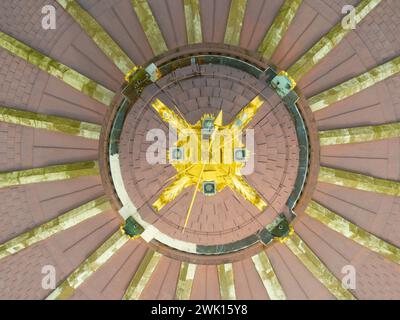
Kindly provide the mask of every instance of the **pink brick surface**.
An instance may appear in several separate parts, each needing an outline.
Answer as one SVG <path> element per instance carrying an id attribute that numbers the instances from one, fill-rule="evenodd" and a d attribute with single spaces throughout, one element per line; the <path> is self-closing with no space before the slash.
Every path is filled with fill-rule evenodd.
<path id="1" fill-rule="evenodd" d="M 33 0 L 2 0 L 0 4 L 0 30 L 11 35 L 82 73 L 112 90 L 118 90 L 122 81 L 122 74 L 75 22 L 55 1 Z M 50 291 L 41 289 L 41 268 L 47 264 L 56 266 L 58 284 L 69 274 L 120 226 L 117 212 L 109 211 L 0 262 L 0 299 L 44 299 Z M 310 97 L 395 57 L 400 54 L 400 1 L 385 0 L 326 58 L 299 82 L 299 87 L 306 97 Z M 102 124 L 107 108 L 0 48 L 0 105 L 67 117 Z M 363 248 L 310 218 L 300 215 L 295 230 L 338 278 L 343 264 L 353 264 L 357 270 L 357 288 L 353 293 L 360 299 L 400 299 L 399 266 Z M 100 177 L 89 177 L 60 182 L 0 189 L 0 242 L 5 241 L 104 193 Z M 297 161 L 295 149 L 286 147 L 286 143 L 293 145 L 294 130 L 277 97 L 270 96 L 268 102 L 277 109 L 256 125 L 257 157 L 256 172 L 249 179 L 277 209 L 281 207 L 293 183 Z M 93 160 L 98 158 L 97 142 L 0 123 L 0 172 L 10 171 L 73 161 Z M 227 121 L 235 115 L 252 92 L 245 84 L 261 92 L 262 87 L 247 76 L 240 81 L 227 80 L 226 76 L 237 78 L 241 74 L 226 67 L 203 66 L 216 76 L 186 81 L 167 90 L 190 121 L 197 121 L 202 114 L 222 107 Z M 318 183 L 314 198 L 337 213 L 395 245 L 400 246 L 400 203 L 398 198 L 364 192 Z M 198 197 L 189 228 L 197 230 L 198 234 L 187 232 L 186 237 L 201 243 L 214 243 L 223 238 L 234 240 L 254 231 L 259 224 L 265 224 L 277 213 L 271 208 L 266 215 L 257 217 L 253 208 L 226 190 L 216 199 Z M 400 76 L 397 75 L 315 114 L 318 126 L 322 130 L 395 122 L 400 120 Z M 125 170 L 134 177 L 127 185 L 137 206 L 143 207 L 141 213 L 151 222 L 159 218 L 143 202 L 154 200 L 154 193 L 175 170 L 171 167 L 148 167 L 142 158 L 146 148 L 142 137 L 148 128 L 165 128 L 155 114 L 130 115 L 131 130 L 124 136 L 122 160 Z M 273 62 L 286 69 L 342 18 L 341 9 L 344 4 L 357 4 L 357 0 L 305 0 L 286 35 L 272 58 Z M 321 148 L 321 164 L 393 180 L 400 181 L 399 153 L 399 139 L 346 146 L 325 147 Z M 80 0 L 80 4 L 99 22 L 136 64 L 141 65 L 153 57 L 152 51 L 129 0 L 114 1 Z M 76 291 L 71 299 L 121 299 L 148 247 L 146 243 L 134 240 L 122 248 L 119 252 Z M 276 244 L 265 249 L 284 290 L 289 299 L 333 299 L 331 295 L 284 245 Z M 274 0 L 267 6 L 264 0 L 248 0 L 239 46 L 252 50 L 257 48 L 283 1 Z M 181 0 L 168 0 L 160 6 L 156 0 L 151 0 L 150 5 L 170 50 L 186 43 L 186 29 Z M 203 41 L 222 43 L 231 0 L 200 0 Z M 179 269 L 179 261 L 163 257 L 142 297 L 155 298 L 173 298 Z M 238 298 L 261 299 L 268 298 L 251 261 L 247 259 L 234 263 L 235 283 Z M 216 265 L 197 267 L 191 299 L 220 299 Z M 168 207 L 168 223 L 158 219 L 157 226 L 177 237 L 182 236 L 172 224 L 181 223 L 190 193 L 186 192 L 176 201 L 177 205 Z M 51 3 L 57 8 L 57 29 L 50 31 L 41 30 L 41 6 Z M 145 101 L 154 91 L 150 87 L 142 96 Z M 219 233 L 225 228 L 231 228 L 230 237 Z"/>

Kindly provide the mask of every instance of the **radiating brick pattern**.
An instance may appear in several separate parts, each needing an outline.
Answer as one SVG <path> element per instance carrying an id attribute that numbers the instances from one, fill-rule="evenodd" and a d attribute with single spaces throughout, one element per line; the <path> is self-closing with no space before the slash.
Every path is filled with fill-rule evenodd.
<path id="1" fill-rule="evenodd" d="M 3 243 L 29 229 L 34 223 L 34 216 L 31 214 L 28 201 L 29 201 L 26 197 L 26 192 L 23 187 L 16 187 L 9 190 L 0 190 L 0 215 L 2 223 L 0 225 L 0 243 Z"/>
<path id="2" fill-rule="evenodd" d="M 6 171 L 15 169 L 21 166 L 21 153 L 20 149 L 22 137 L 22 128 L 15 125 L 0 123 L 0 165 L 1 171 Z"/>
<path id="3" fill-rule="evenodd" d="M 0 2 L 0 12 L 5 13 L 0 15 L 0 30 L 6 32 L 22 41 L 35 44 L 35 48 L 40 49 L 45 53 L 49 54 L 52 48 L 60 37 L 73 22 L 67 13 L 63 12 L 55 1 L 41 0 L 5 0 Z M 55 6 L 57 10 L 57 24 L 58 28 L 55 30 L 44 31 L 42 28 L 42 19 L 44 15 L 40 12 L 44 6 L 49 4 Z"/>
<path id="4" fill-rule="evenodd" d="M 398 1 L 394 0 L 388 0 L 382 2 L 367 18 L 366 16 L 364 23 L 357 28 L 357 33 L 361 38 L 363 40 L 369 51 L 377 63 L 382 63 L 386 61 L 390 58 L 400 54 L 400 41 L 398 34 L 400 27 L 399 19 L 400 13 L 400 7 Z"/>
<path id="5" fill-rule="evenodd" d="M 1 261 L 0 264 L 0 299 L 16 299 L 20 300 L 31 299 L 44 299 L 51 290 L 44 290 L 42 287 L 42 281 L 44 274 L 42 274 L 42 267 L 48 265 L 56 266 L 56 261 L 47 250 L 44 246 L 38 245 L 30 248 L 22 252 L 15 257 L 10 257 Z M 58 280 L 65 276 L 56 269 L 56 275 Z"/>
<path id="6" fill-rule="evenodd" d="M 387 89 L 391 100 L 393 105 L 393 112 L 395 116 L 396 119 L 400 119 L 400 75 L 398 75 L 386 80 Z"/>
<path id="7" fill-rule="evenodd" d="M 356 294 L 361 299 L 370 299 L 374 300 L 383 299 L 400 299 L 400 279 L 399 275 L 400 269 L 399 265 L 391 264 L 386 261 L 381 257 L 372 254 L 365 258 L 362 264 L 356 267 L 357 275 L 357 283 L 356 281 L 357 289 Z"/>
<path id="8" fill-rule="evenodd" d="M 353 241 L 344 237 L 315 220 L 305 216 L 298 224 L 297 229 L 305 241 L 310 245 L 320 258 L 338 279 L 342 279 L 344 275 L 342 271 L 345 266 L 354 266 L 356 273 L 356 288 L 350 291 L 359 299 L 398 299 L 399 293 L 397 289 L 398 283 L 400 266 L 364 248 Z"/>
<path id="9" fill-rule="evenodd" d="M 391 207 L 390 213 L 387 215 L 387 219 L 385 224 L 384 222 L 384 226 L 382 229 L 382 234 L 392 243 L 398 247 L 400 247 L 400 235 L 399 231 L 400 221 L 400 214 L 399 216 L 400 208 L 400 200 L 399 198 L 395 198 Z"/>
<path id="10" fill-rule="evenodd" d="M 41 0 L 1 0 L 0 5 L 0 30 L 13 36 L 114 90 L 119 90 L 120 73 L 68 14 L 53 1 Z M 118 227 L 117 213 L 111 211 L 0 262 L 0 299 L 42 299 L 50 292 L 40 289 L 41 267 L 45 264 L 55 264 L 58 284 L 69 274 Z M 321 62 L 302 79 L 298 86 L 307 98 L 315 95 L 400 55 L 400 0 L 385 0 Z M 48 81 L 49 77 L 34 67 L 0 49 L 0 103 L 27 110 L 73 118 L 101 124 L 105 109 L 59 81 Z M 344 264 L 354 264 L 357 270 L 357 288 L 353 293 L 360 299 L 400 299 L 400 271 L 398 266 L 374 254 L 310 218 L 303 216 L 295 229 L 337 278 Z M 40 184 L 34 188 L 20 187 L 0 191 L 0 241 L 6 240 L 38 224 L 103 193 L 100 178 L 87 178 L 74 181 Z M 87 161 L 97 157 L 97 145 L 64 138 L 59 134 L 40 133 L 26 128 L 0 123 L 0 171 L 4 171 L 76 161 Z M 320 183 L 314 196 L 325 205 L 351 221 L 391 243 L 400 247 L 400 198 L 353 190 Z M 396 76 L 319 112 L 316 117 L 318 127 L 323 130 L 396 122 L 400 120 L 400 76 Z M 358 5 L 359 0 L 304 0 L 295 17 L 272 58 L 273 62 L 286 69 L 301 56 L 342 18 L 341 10 L 344 4 Z M 392 140 L 347 146 L 322 147 L 321 160 L 324 165 L 388 179 L 400 181 L 400 140 Z M 80 4 L 99 22 L 135 63 L 143 64 L 154 55 L 129 0 L 115 1 L 79 0 Z M 207 79 L 206 83 L 185 82 L 184 87 L 167 90 L 190 118 L 196 120 L 210 104 L 224 107 L 227 122 L 242 103 L 249 91 L 242 85 L 229 86 L 229 81 Z M 76 291 L 71 299 L 121 298 L 148 246 L 142 241 L 138 247 L 128 245 Z M 267 253 L 288 299 L 334 299 L 331 295 L 283 245 L 277 244 L 267 249 Z M 256 50 L 284 0 L 274 0 L 270 7 L 261 0 L 248 0 L 239 43 L 244 49 Z M 150 5 L 169 49 L 186 42 L 184 11 L 181 1 L 168 0 L 157 6 L 158 0 L 149 0 Z M 231 0 L 199 0 L 204 42 L 223 43 Z M 251 261 L 243 260 L 234 264 L 237 298 L 268 298 Z M 191 299 L 220 299 L 217 267 L 200 265 L 196 270 Z M 145 292 L 146 297 L 173 297 L 178 272 L 177 261 L 163 263 Z M 263 179 L 275 184 L 283 169 L 272 166 L 281 160 L 283 147 L 278 143 L 266 148 L 256 169 L 265 171 L 265 176 L 252 182 L 263 185 Z M 151 192 L 146 179 L 160 186 L 166 177 L 175 174 L 171 167 L 154 167 L 141 173 L 135 168 L 142 192 Z M 276 117 L 286 116 L 277 109 L 274 118 L 263 122 L 263 132 L 257 138 L 261 145 L 272 142 L 267 135 L 291 136 L 291 128 L 276 129 Z M 200 216 L 203 210 L 210 212 L 213 208 L 232 213 L 240 223 L 244 218 L 238 212 L 246 212 L 252 208 L 238 207 L 237 202 L 206 203 L 194 215 Z M 45 31 L 41 29 L 41 7 L 50 3 L 57 7 L 57 30 Z M 145 119 L 138 127 L 137 133 L 143 136 L 146 128 L 161 126 L 156 115 Z M 131 149 L 146 149 L 136 138 Z M 224 217 L 213 225 L 228 223 Z M 139 205 L 148 199 L 137 197 Z M 165 289 L 165 296 L 155 290 Z M 127 153 L 127 158 L 139 155 Z"/>
<path id="11" fill-rule="evenodd" d="M 4 12 L 0 18 L 0 30 L 14 37 L 20 41 L 49 56 L 56 60 L 60 61 L 79 72 L 113 90 L 117 90 L 121 79 L 121 74 L 119 70 L 101 51 L 96 45 L 74 21 L 68 14 L 56 1 L 32 0 L 18 0 L 14 1 L 10 0 L 4 0 L 0 5 L 0 12 Z M 45 16 L 40 12 L 44 6 L 49 4 L 54 6 L 56 10 L 57 20 L 56 30 L 44 30 L 42 27 L 42 18 Z"/>
<path id="12" fill-rule="evenodd" d="M 39 72 L 35 67 L 11 55 L 5 49 L 0 49 L 0 104 L 23 108 L 28 107 L 31 94 L 33 87 L 38 76 Z M 22 141 L 23 137 L 23 128 L 12 124 L 0 123 L 0 171 L 6 171 L 21 168 L 22 162 L 26 163 L 30 159 L 22 159 L 24 150 L 21 150 L 22 142 L 28 149 L 29 141 Z"/>
<path id="13" fill-rule="evenodd" d="M 0 102 L 5 105 L 24 107 L 22 106 L 27 106 L 32 89 L 39 72 L 35 67 L 11 55 L 5 49 L 0 49 L 0 61 L 1 65 L 0 74 Z"/>

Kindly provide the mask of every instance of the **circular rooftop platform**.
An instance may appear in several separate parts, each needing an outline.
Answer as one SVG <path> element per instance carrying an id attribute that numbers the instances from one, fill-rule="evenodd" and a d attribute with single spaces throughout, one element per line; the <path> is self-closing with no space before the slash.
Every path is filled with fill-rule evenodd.
<path id="1" fill-rule="evenodd" d="M 400 124 L 400 2 L 396 0 L 273 0 L 107 1 L 103 0 L 49 1 L 2 0 L 0 4 L 0 204 L 0 299 L 268 299 L 400 299 Z M 228 125 L 257 96 L 261 96 L 263 103 L 247 128 L 254 129 L 254 171 L 243 177 L 267 205 L 262 211 L 240 194 L 227 186 L 214 195 L 205 196 L 200 185 L 187 220 L 194 189 L 192 184 L 158 210 L 153 205 L 179 172 L 171 163 L 149 164 L 146 154 L 154 142 L 146 136 L 151 129 L 168 134 L 167 124 L 152 105 L 158 99 L 193 126 L 205 116 L 223 114 L 222 126 Z M 227 64 L 191 62 L 190 57 L 219 54 L 265 71 L 270 67 L 275 73 L 261 75 Z M 139 95 L 132 97 L 125 90 L 131 83 L 128 71 L 144 72 L 153 63 L 161 72 L 161 77 L 149 78 Z M 354 30 L 341 27 L 343 5 L 353 5 L 360 20 Z M 44 31 L 42 7 L 51 4 L 56 9 L 56 29 Z M 42 286 L 43 272 L 49 266 L 56 271 L 56 289 Z M 356 286 L 342 288 L 343 271 L 350 266 L 356 271 Z M 282 92 L 270 84 L 279 74 L 293 86 Z M 295 105 L 304 124 L 306 135 L 299 139 L 298 119 L 288 105 Z M 180 59 L 188 59 L 190 65 L 161 68 Z M 119 119 L 122 105 L 126 113 Z"/>
<path id="2" fill-rule="evenodd" d="M 245 248 L 254 243 L 254 239 L 246 239 L 256 234 L 274 221 L 280 213 L 288 212 L 287 202 L 294 187 L 298 171 L 299 154 L 295 124 L 289 112 L 279 96 L 265 82 L 237 68 L 212 63 L 201 65 L 195 63 L 191 66 L 179 68 L 144 89 L 140 97 L 132 106 L 126 117 L 120 139 L 119 150 L 119 158 L 123 180 L 126 189 L 133 204 L 137 208 L 142 219 L 164 234 L 173 239 L 169 245 L 179 250 L 182 246 L 178 242 L 185 242 L 187 246 L 194 245 L 214 247 L 242 241 L 234 251 Z M 243 176 L 249 185 L 266 202 L 266 208 L 261 210 L 237 192 L 227 186 L 211 197 L 199 192 L 195 199 L 189 221 L 184 229 L 185 221 L 193 196 L 195 185 L 186 188 L 159 211 L 152 207 L 163 190 L 171 184 L 179 173 L 171 164 L 171 158 L 163 163 L 152 164 L 150 157 L 153 144 L 164 138 L 165 145 L 161 144 L 160 152 L 165 152 L 169 145 L 169 126 L 151 105 L 157 99 L 164 102 L 171 110 L 191 124 L 195 124 L 206 115 L 218 115 L 222 110 L 223 126 L 228 126 L 236 117 L 256 96 L 263 99 L 260 108 L 244 130 L 242 139 L 251 150 Z M 228 137 L 224 148 L 231 146 Z M 159 134 L 157 138 L 152 136 L 152 132 Z M 210 173 L 211 169 L 206 169 L 204 175 Z M 250 130 L 250 134 L 246 135 L 245 129 Z M 224 147 L 224 140 L 220 147 Z"/>

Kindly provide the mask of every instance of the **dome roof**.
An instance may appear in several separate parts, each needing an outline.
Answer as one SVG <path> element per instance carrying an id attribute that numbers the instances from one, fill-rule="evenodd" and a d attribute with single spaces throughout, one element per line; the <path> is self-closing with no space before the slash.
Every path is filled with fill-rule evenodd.
<path id="1" fill-rule="evenodd" d="M 49 23 L 53 17 L 47 1 L 2 0 L 0 4 L 0 243 L 0 299 L 400 299 L 400 36 L 400 2 L 396 0 L 303 0 L 186 0 L 180 1 L 128 0 L 115 1 L 61 0 L 52 1 L 56 13 L 54 30 Z M 171 166 L 172 151 L 186 156 L 214 138 L 200 130 L 206 117 L 219 130 L 232 128 L 236 146 L 219 147 L 218 154 L 228 151 L 241 157 L 209 164 L 205 159 Z M 198 142 L 192 150 L 181 140 L 167 146 L 171 123 L 179 132 L 196 126 Z M 164 146 L 166 163 L 148 161 L 149 149 L 156 142 Z M 250 175 L 238 170 L 253 161 Z M 154 104 L 157 98 L 165 107 L 163 111 Z"/>

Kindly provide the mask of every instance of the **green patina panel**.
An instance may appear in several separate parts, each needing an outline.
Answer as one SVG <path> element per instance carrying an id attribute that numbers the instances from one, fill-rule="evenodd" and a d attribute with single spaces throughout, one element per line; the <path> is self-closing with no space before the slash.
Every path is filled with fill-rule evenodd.
<path id="1" fill-rule="evenodd" d="M 202 31 L 201 22 L 200 9 L 199 0 L 184 0 L 184 7 L 186 26 L 187 36 L 188 40 L 188 44 L 201 43 L 202 41 Z"/>
<path id="2" fill-rule="evenodd" d="M 400 57 L 396 57 L 396 58 L 371 70 L 321 93 L 307 100 L 313 112 L 323 109 L 339 101 L 343 100 L 364 90 L 400 72 Z"/>
<path id="3" fill-rule="evenodd" d="M 367 142 L 400 137 L 400 123 L 394 123 L 390 124 L 371 126 L 350 128 L 322 131 L 319 133 L 320 143 L 321 146 L 356 143 Z"/>
<path id="4" fill-rule="evenodd" d="M 37 129 L 42 129 L 51 131 L 64 133 L 69 135 L 82 137 L 90 139 L 99 140 L 101 129 L 100 125 L 74 120 L 56 116 L 47 115 L 4 107 L 0 107 L 0 121 L 12 124 L 30 127 Z"/>
<path id="5" fill-rule="evenodd" d="M 110 156 L 112 156 L 119 153 L 119 145 L 120 139 L 124 124 L 125 118 L 129 110 L 129 100 L 127 99 L 123 99 L 118 108 L 118 110 L 114 119 L 112 129 L 110 133 L 109 140 L 109 150 Z"/>
<path id="6" fill-rule="evenodd" d="M 333 212 L 314 201 L 311 201 L 305 212 L 310 216 L 324 224 L 333 230 L 369 249 L 381 255 L 398 264 L 400 264 L 400 249 L 386 242 L 354 224 Z"/>
<path id="7" fill-rule="evenodd" d="M 32 48 L 0 31 L 0 46 L 22 59 L 34 65 L 40 69 L 57 78 L 77 90 L 102 103 L 108 106 L 110 105 L 114 97 L 115 93 L 63 64 L 46 56 Z"/>
<path id="8" fill-rule="evenodd" d="M 135 65 L 103 28 L 86 10 L 81 7 L 77 1 L 73 0 L 56 0 L 75 20 L 110 60 L 120 69 L 122 73 L 126 74 L 135 67 Z"/>
<path id="9" fill-rule="evenodd" d="M 265 59 L 270 60 L 273 54 L 289 28 L 303 0 L 285 0 L 285 1 L 281 8 L 273 23 L 269 29 L 258 49 L 258 51 Z"/>
<path id="10" fill-rule="evenodd" d="M 343 27 L 342 21 L 340 21 L 308 51 L 292 66 L 288 70 L 289 75 L 297 82 L 325 57 L 339 44 L 352 29 Z M 357 24 L 361 22 L 382 0 L 361 0 L 358 6 L 356 7 L 355 20 Z"/>
<path id="11" fill-rule="evenodd" d="M 126 219 L 125 224 L 123 228 L 124 232 L 130 237 L 133 238 L 137 238 L 144 231 L 143 227 L 142 227 L 137 223 L 133 217 L 128 217 L 128 219 Z"/>
<path id="12" fill-rule="evenodd" d="M 3 188 L 21 185 L 44 182 L 50 182 L 62 180 L 66 180 L 86 176 L 99 175 L 99 169 L 97 161 L 89 161 L 85 162 L 80 162 L 68 164 L 51 166 L 39 168 L 10 172 L 0 173 L 0 188 Z"/>
<path id="13" fill-rule="evenodd" d="M 259 240 L 259 236 L 255 234 L 240 240 L 239 240 L 229 243 L 217 245 L 197 245 L 196 250 L 198 254 L 212 255 L 219 254 L 224 254 L 241 250 L 254 244 L 258 242 Z"/>
<path id="14" fill-rule="evenodd" d="M 320 182 L 328 183 L 336 185 L 355 189 L 365 191 L 380 193 L 395 196 L 400 196 L 400 182 L 387 180 L 364 175 L 343 170 L 324 167 L 321 167 L 318 179 L 319 183 Z"/>
<path id="15" fill-rule="evenodd" d="M 267 225 L 265 229 L 275 238 L 283 238 L 289 235 L 290 230 L 290 226 L 288 221 L 284 215 L 285 214 L 279 214 L 273 221 L 271 224 Z"/>
<path id="16" fill-rule="evenodd" d="M 164 38 L 162 34 L 155 18 L 147 1 L 148 0 L 131 0 L 132 5 L 140 22 L 140 23 L 145 34 L 153 51 L 154 55 L 159 55 L 168 50 Z"/>
<path id="17" fill-rule="evenodd" d="M 239 45 L 242 26 L 246 9 L 247 4 L 247 0 L 232 0 L 231 3 L 230 10 L 225 33 L 224 43 L 232 45 Z"/>

